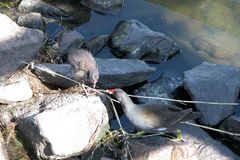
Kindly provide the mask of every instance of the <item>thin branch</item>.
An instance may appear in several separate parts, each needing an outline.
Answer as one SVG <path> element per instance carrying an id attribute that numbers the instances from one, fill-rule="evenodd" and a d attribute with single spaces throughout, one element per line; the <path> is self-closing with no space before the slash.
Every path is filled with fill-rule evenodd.
<path id="1" fill-rule="evenodd" d="M 222 133 L 233 136 L 240 136 L 240 133 L 234 133 L 226 131 L 219 129 L 214 128 L 206 126 L 193 123 L 189 122 L 180 122 L 188 125 L 190 125 L 202 128 L 214 131 Z"/>
<path id="2" fill-rule="evenodd" d="M 141 98 L 152 99 L 157 99 L 169 101 L 173 101 L 183 103 L 193 103 L 204 104 L 219 105 L 232 105 L 230 106 L 235 105 L 240 105 L 237 103 L 229 103 L 213 102 L 199 101 L 195 101 L 181 100 L 175 99 L 165 98 L 157 97 L 145 96 L 129 95 L 131 97 Z"/>

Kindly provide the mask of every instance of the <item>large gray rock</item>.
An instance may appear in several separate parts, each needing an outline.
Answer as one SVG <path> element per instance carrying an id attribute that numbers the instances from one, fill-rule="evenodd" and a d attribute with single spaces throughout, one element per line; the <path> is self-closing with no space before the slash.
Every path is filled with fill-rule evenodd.
<path id="1" fill-rule="evenodd" d="M 41 14 L 39 13 L 28 13 L 24 15 L 18 17 L 17 24 L 20 26 L 29 27 L 27 28 L 39 29 L 43 31 L 44 33 L 46 29 L 46 23 Z"/>
<path id="2" fill-rule="evenodd" d="M 132 20 L 126 20 L 119 22 L 112 33 L 110 41 L 110 46 L 114 54 L 119 57 L 125 57 L 133 59 L 149 59 L 160 62 L 162 61 L 166 61 L 174 56 L 180 52 L 180 51 L 174 42 L 169 38 L 162 33 L 153 31 L 151 30 L 146 26 L 140 22 L 136 20 L 130 19 Z"/>
<path id="3" fill-rule="evenodd" d="M 42 44 L 44 35 L 42 31 L 23 27 L 20 27 L 8 17 L 2 14 L 0 14 L 0 27 L 1 25 L 0 34 L 0 67 L 0 81 L 10 76 L 12 72 L 16 71 L 19 67 L 25 65 L 20 62 L 20 60 L 28 62 L 30 61 L 37 55 L 38 51 Z"/>
<path id="4" fill-rule="evenodd" d="M 58 41 L 60 49 L 63 51 L 67 49 L 71 43 L 72 43 L 76 40 L 81 41 L 81 39 L 84 43 L 84 36 L 80 33 L 74 30 L 72 31 L 68 31 L 62 32 L 58 38 Z"/>
<path id="5" fill-rule="evenodd" d="M 96 61 L 98 66 L 99 72 L 99 81 L 97 85 L 98 86 L 102 88 L 119 88 L 136 84 L 148 79 L 151 74 L 155 71 L 155 67 L 150 67 L 144 62 L 140 60 L 135 60 L 113 59 L 105 59 L 107 60 L 97 58 Z M 44 82 L 48 84 L 55 85 L 61 87 L 67 88 L 71 86 L 77 85 L 76 83 L 72 82 L 65 78 L 56 75 L 54 72 L 56 72 L 69 78 L 73 79 L 73 74 L 71 66 L 68 64 L 38 64 L 34 69 L 34 73 Z"/>
<path id="6" fill-rule="evenodd" d="M 20 12 L 35 12 L 40 13 L 44 16 L 55 19 L 64 20 L 72 20 L 73 18 L 67 14 L 64 10 L 55 7 L 45 3 L 41 0 L 22 0 L 19 5 L 18 8 Z"/>
<path id="7" fill-rule="evenodd" d="M 184 125 L 180 127 L 183 132 L 183 138 L 187 141 L 183 142 L 173 142 L 162 137 L 157 136 L 153 137 L 140 139 L 130 140 L 129 145 L 131 152 L 131 154 L 134 160 L 157 160 L 161 159 L 168 160 L 239 160 L 240 158 L 233 153 L 225 146 L 219 142 L 213 139 L 205 132 L 201 129 L 194 127 Z"/>
<path id="8" fill-rule="evenodd" d="M 182 86 L 182 83 L 180 79 L 176 79 L 165 75 L 162 75 L 159 79 L 153 82 L 148 83 L 139 88 L 135 90 L 134 89 L 134 94 L 137 95 L 142 96 L 153 97 L 170 98 L 174 98 L 178 87 Z M 151 99 L 139 98 L 139 103 L 161 103 L 170 104 L 173 102 L 157 99 Z"/>
<path id="9" fill-rule="evenodd" d="M 236 76 L 240 74 L 240 69 L 232 66 L 215 64 L 205 62 L 200 65 L 188 71 L 184 71 L 184 87 L 187 91 L 193 100 L 201 101 L 218 102 L 226 102 L 231 103 L 236 102 L 238 97 L 240 86 L 240 76 Z M 233 114 L 233 110 L 234 110 L 233 106 L 225 105 L 217 105 L 199 104 L 195 104 L 196 108 L 202 113 L 203 117 L 200 121 L 207 125 L 213 126 L 219 123 L 224 119 Z"/>
<path id="10" fill-rule="evenodd" d="M 105 13 L 114 14 L 120 13 L 119 12 L 123 6 L 124 2 L 124 0 L 100 0 L 102 1 L 96 0 L 81 0 L 80 3 L 93 10 L 102 14 L 107 14 Z"/>
<path id="11" fill-rule="evenodd" d="M 0 103 L 10 103 L 14 102 L 23 101 L 27 100 L 31 98 L 33 94 L 33 92 L 29 83 L 27 79 L 22 78 L 20 79 L 19 79 L 15 82 L 11 84 L 5 85 L 0 86 Z"/>
<path id="12" fill-rule="evenodd" d="M 86 97 L 78 93 L 73 94 L 52 94 L 41 97 L 37 102 L 31 105 L 31 110 L 21 116 L 21 119 L 18 124 L 18 131 L 22 137 L 29 146 L 39 158 L 48 159 L 61 159 L 69 157 L 75 155 L 84 153 L 88 151 L 92 147 L 93 143 L 97 140 L 104 130 L 108 128 L 108 118 L 107 111 L 104 105 L 101 101 L 99 97 L 94 96 Z"/>
<path id="13" fill-rule="evenodd" d="M 9 160 L 9 159 L 7 151 L 4 140 L 3 139 L 1 131 L 0 133 L 0 160 Z"/>

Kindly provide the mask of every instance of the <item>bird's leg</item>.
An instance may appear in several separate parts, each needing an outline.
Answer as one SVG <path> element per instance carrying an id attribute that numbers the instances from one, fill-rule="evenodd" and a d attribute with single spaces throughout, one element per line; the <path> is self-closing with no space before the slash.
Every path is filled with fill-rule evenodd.
<path id="1" fill-rule="evenodd" d="M 89 95 L 86 89 L 84 84 L 81 83 L 81 85 L 87 98 L 89 97 Z"/>

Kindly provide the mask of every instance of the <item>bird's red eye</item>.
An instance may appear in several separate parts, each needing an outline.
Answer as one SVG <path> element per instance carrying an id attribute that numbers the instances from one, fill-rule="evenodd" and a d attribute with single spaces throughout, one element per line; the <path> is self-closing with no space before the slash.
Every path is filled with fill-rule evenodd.
<path id="1" fill-rule="evenodd" d="M 116 92 L 116 89 L 107 89 L 106 92 L 110 94 L 112 94 Z"/>

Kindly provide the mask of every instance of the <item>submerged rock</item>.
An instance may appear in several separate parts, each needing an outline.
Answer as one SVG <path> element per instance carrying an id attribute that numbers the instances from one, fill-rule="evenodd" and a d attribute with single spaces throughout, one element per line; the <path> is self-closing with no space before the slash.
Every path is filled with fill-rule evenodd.
<path id="1" fill-rule="evenodd" d="M 196 127 L 183 125 L 180 127 L 183 132 L 183 138 L 187 141 L 176 143 L 178 142 L 173 142 L 165 138 L 158 136 L 148 138 L 144 138 L 140 139 L 130 140 L 129 145 L 130 151 L 131 149 L 131 154 L 134 160 L 156 160 L 160 158 L 166 160 L 236 160 L 240 158 L 233 153 L 225 146 L 219 142 L 213 139 L 205 132 L 201 129 Z"/>
<path id="2" fill-rule="evenodd" d="M 44 16 L 55 19 L 62 20 L 72 20 L 73 18 L 67 14 L 64 10 L 55 7 L 45 3 L 41 0 L 22 0 L 19 5 L 18 8 L 20 12 L 36 12 L 40 13 Z"/>
<path id="3" fill-rule="evenodd" d="M 12 76 L 10 75 L 20 67 L 24 65 L 21 61 L 25 61 L 28 62 L 32 60 L 37 54 L 42 44 L 44 36 L 43 32 L 39 30 L 26 28 L 24 27 L 20 27 L 8 17 L 2 14 L 0 14 L 0 23 L 1 27 L 0 34 L 0 43 L 1 41 L 0 50 L 0 81 Z"/>
<path id="4" fill-rule="evenodd" d="M 110 13 L 111 14 L 115 14 L 119 12 L 123 6 L 124 2 L 124 0 L 80 0 L 80 3 L 93 10 L 102 14 Z"/>
<path id="5" fill-rule="evenodd" d="M 240 69 L 232 66 L 226 65 L 213 64 L 205 62 L 198 66 L 197 66 L 190 70 L 184 72 L 184 87 L 187 91 L 192 99 L 192 100 L 197 101 L 219 102 L 232 103 L 237 101 L 240 87 L 240 76 L 236 76 L 240 74 Z M 218 124 L 224 119 L 233 114 L 234 108 L 233 106 L 225 105 L 221 105 L 199 104 L 195 104 L 196 108 L 202 113 L 203 117 L 201 120 L 201 122 L 207 125 L 213 126 Z"/>
<path id="6" fill-rule="evenodd" d="M 43 31 L 44 33 L 46 29 L 46 23 L 42 16 L 40 15 L 42 14 L 36 13 L 29 13 L 22 16 L 19 16 L 17 22 L 18 25 L 21 26 L 22 26 L 35 29 L 39 29 Z"/>
<path id="7" fill-rule="evenodd" d="M 110 40 L 110 46 L 114 54 L 119 57 L 126 57 L 132 59 L 143 59 L 156 61 L 160 62 L 162 61 L 166 61 L 171 58 L 173 57 L 181 51 L 179 49 L 173 41 L 162 33 L 153 31 L 148 28 L 148 27 L 136 20 L 130 19 L 132 20 L 126 20 L 119 22 L 112 33 Z"/>
<path id="8" fill-rule="evenodd" d="M 45 159 L 61 159 L 69 157 L 75 155 L 84 153 L 90 150 L 92 146 L 97 140 L 102 133 L 108 126 L 108 118 L 107 111 L 105 107 L 101 101 L 99 97 L 92 96 L 88 97 L 88 98 L 78 93 L 74 94 L 53 94 L 44 96 L 38 99 L 38 101 L 30 107 L 34 109 L 30 112 L 25 113 L 19 122 L 17 129 L 20 135 L 34 152 L 38 158 Z"/>

